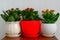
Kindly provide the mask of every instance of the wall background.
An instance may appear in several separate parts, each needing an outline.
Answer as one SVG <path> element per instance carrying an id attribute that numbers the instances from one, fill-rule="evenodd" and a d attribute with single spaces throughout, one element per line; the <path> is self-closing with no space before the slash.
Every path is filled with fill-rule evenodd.
<path id="1" fill-rule="evenodd" d="M 60 12 L 60 0 L 0 0 L 0 14 L 1 14 L 3 9 L 4 10 L 11 8 L 17 8 L 17 7 L 21 9 L 23 9 L 29 7 L 35 8 L 35 9 L 39 11 L 39 15 L 41 16 L 41 10 L 46 9 L 55 9 L 57 11 L 55 12 Z M 5 30 L 5 22 L 1 17 L 0 20 L 0 39 L 3 38 L 6 31 Z M 59 39 L 60 35 L 58 34 L 60 34 L 59 29 L 60 31 L 60 24 L 59 26 L 60 22 L 59 19 L 60 21 L 60 16 L 57 22 L 55 22 L 59 25 L 56 27 L 58 27 L 56 35 Z"/>

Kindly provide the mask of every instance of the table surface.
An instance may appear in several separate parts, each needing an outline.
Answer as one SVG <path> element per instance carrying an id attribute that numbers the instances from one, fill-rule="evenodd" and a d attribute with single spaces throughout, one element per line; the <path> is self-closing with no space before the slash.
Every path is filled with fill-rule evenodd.
<path id="1" fill-rule="evenodd" d="M 2 40 L 58 40 L 55 36 L 53 37 L 49 37 L 51 38 L 41 36 L 36 38 L 32 38 L 22 37 L 18 37 L 12 38 L 8 37 L 4 37 Z"/>

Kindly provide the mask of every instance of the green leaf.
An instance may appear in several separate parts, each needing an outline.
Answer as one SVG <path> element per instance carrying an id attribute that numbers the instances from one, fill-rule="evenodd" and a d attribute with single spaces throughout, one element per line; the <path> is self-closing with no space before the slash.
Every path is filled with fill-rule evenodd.
<path id="1" fill-rule="evenodd" d="M 15 18 L 13 16 L 9 16 L 8 18 L 8 22 L 16 21 L 15 20 Z"/>
<path id="2" fill-rule="evenodd" d="M 7 20 L 8 15 L 2 14 L 1 15 L 1 16 L 6 22 Z"/>

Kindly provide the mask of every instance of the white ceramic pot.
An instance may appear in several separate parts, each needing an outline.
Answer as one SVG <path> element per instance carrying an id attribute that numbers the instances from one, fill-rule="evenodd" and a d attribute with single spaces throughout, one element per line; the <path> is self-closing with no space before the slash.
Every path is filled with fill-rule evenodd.
<path id="1" fill-rule="evenodd" d="M 6 22 L 6 33 L 7 35 L 5 36 L 12 37 L 19 37 L 21 35 L 19 34 L 21 31 L 20 27 L 19 22 Z"/>
<path id="2" fill-rule="evenodd" d="M 51 37 L 55 36 L 56 31 L 57 29 L 57 25 L 55 24 L 48 24 L 42 23 L 41 31 L 43 36 L 47 37 Z"/>

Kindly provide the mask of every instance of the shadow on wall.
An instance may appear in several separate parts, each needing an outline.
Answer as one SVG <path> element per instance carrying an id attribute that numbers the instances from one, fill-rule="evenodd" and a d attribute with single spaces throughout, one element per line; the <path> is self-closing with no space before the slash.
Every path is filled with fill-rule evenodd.
<path id="1" fill-rule="evenodd" d="M 2 19 L 0 15 L 0 39 L 2 39 L 5 35 L 5 31 L 6 33 L 5 28 L 5 23 L 3 19 Z"/>

